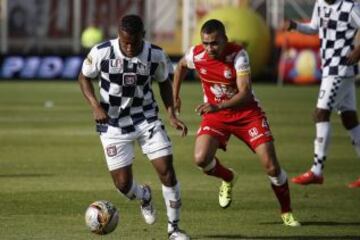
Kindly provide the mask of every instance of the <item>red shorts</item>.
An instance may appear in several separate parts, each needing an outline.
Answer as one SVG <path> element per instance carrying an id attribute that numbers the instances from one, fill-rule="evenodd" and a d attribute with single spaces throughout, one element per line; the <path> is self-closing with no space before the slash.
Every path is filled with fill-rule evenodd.
<path id="1" fill-rule="evenodd" d="M 196 136 L 199 136 L 204 134 L 211 135 L 219 141 L 219 147 L 226 151 L 226 146 L 229 139 L 231 135 L 235 135 L 236 137 L 240 139 L 247 144 L 252 151 L 255 151 L 256 147 L 263 143 L 273 141 L 273 137 L 265 116 L 261 115 L 261 116 L 250 118 L 252 119 L 246 119 L 246 121 L 239 121 L 231 123 L 225 123 L 217 120 L 213 118 L 208 118 L 204 117 L 202 121 L 199 129 Z"/>

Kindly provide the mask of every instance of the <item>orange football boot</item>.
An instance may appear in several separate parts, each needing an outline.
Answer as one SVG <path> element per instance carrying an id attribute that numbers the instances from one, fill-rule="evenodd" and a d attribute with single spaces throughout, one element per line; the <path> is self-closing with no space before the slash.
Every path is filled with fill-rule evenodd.
<path id="1" fill-rule="evenodd" d="M 360 178 L 357 179 L 357 180 L 348 184 L 348 187 L 351 188 L 356 188 L 360 187 Z"/>
<path id="2" fill-rule="evenodd" d="M 303 174 L 296 177 L 292 178 L 292 182 L 298 184 L 302 185 L 315 184 L 323 184 L 324 178 L 323 180 L 323 176 L 316 176 L 313 172 L 309 170 Z M 360 180 L 359 183 L 360 185 Z"/>

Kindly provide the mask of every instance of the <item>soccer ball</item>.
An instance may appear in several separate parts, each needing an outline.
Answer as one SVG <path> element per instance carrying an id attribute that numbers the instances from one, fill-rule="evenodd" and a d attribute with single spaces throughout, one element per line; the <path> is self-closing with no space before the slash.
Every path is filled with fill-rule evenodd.
<path id="1" fill-rule="evenodd" d="M 85 216 L 85 220 L 86 224 L 91 231 L 92 232 L 100 235 L 104 235 L 110 233 L 116 229 L 119 220 L 119 216 L 118 211 L 114 205 L 109 201 L 104 200 L 100 200 L 94 202 L 90 204 L 86 211 Z"/>

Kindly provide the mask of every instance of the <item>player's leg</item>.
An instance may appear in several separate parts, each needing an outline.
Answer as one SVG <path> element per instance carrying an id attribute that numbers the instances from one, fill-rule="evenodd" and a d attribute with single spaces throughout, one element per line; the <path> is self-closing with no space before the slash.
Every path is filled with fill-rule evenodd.
<path id="1" fill-rule="evenodd" d="M 281 217 L 285 225 L 294 227 L 296 226 L 300 226 L 300 224 L 293 216 L 291 207 L 290 192 L 287 179 L 287 175 L 285 171 L 281 168 L 277 160 L 275 149 L 274 145 L 272 141 L 268 141 L 260 144 L 255 149 L 256 154 L 258 155 L 265 170 L 270 180 L 272 189 L 276 196 L 280 205 L 281 209 Z"/>
<path id="2" fill-rule="evenodd" d="M 138 139 L 140 145 L 144 154 L 146 154 L 155 169 L 162 184 L 162 191 L 167 213 L 168 221 L 168 233 L 169 239 L 189 239 L 186 233 L 179 228 L 180 215 L 181 201 L 180 186 L 177 180 L 173 164 L 173 160 L 171 143 L 169 137 L 168 137 L 164 127 L 160 121 L 149 124 L 145 122 L 139 126 L 142 132 L 141 136 Z"/>
<path id="3" fill-rule="evenodd" d="M 232 201 L 232 189 L 235 183 L 237 174 L 232 170 L 222 165 L 219 159 L 215 156 L 216 152 L 219 147 L 223 149 L 227 148 L 225 147 L 230 135 L 227 132 L 221 125 L 216 123 L 212 121 L 203 120 L 196 139 L 195 143 L 194 160 L 196 165 L 207 175 L 222 179 L 222 182 L 219 189 L 219 205 L 223 208 L 229 207 Z"/>
<path id="4" fill-rule="evenodd" d="M 292 179 L 292 182 L 299 184 L 305 185 L 310 184 L 323 184 L 323 171 L 329 145 L 330 144 L 331 130 L 330 118 L 332 110 L 336 107 L 337 102 L 342 98 L 341 94 L 343 91 L 342 79 L 337 77 L 327 77 L 322 80 L 318 97 L 316 109 L 314 113 L 314 119 L 316 130 L 316 136 L 314 140 L 314 155 L 313 164 L 310 170 Z"/>
<path id="5" fill-rule="evenodd" d="M 345 79 L 347 86 L 348 91 L 347 91 L 343 100 L 340 104 L 339 109 L 340 114 L 343 126 L 348 132 L 351 138 L 354 147 L 359 158 L 360 156 L 360 127 L 356 110 L 356 101 L 355 84 L 353 79 Z M 350 183 L 347 187 L 353 188 L 360 187 L 360 177 L 355 181 Z"/>
<path id="6" fill-rule="evenodd" d="M 131 201 L 135 199 L 140 201 L 142 206 L 146 203 L 150 202 L 151 198 L 151 192 L 149 187 L 145 185 L 141 185 L 137 184 L 133 178 L 132 169 L 132 164 L 134 157 L 133 141 L 135 134 L 126 134 L 128 135 L 121 134 L 120 130 L 116 128 L 109 127 L 108 132 L 101 133 L 100 137 L 103 147 L 105 155 L 108 168 L 111 175 L 114 183 L 118 191 Z M 150 218 L 146 219 L 144 215 L 145 221 L 149 224 L 154 223 L 155 219 Z"/>

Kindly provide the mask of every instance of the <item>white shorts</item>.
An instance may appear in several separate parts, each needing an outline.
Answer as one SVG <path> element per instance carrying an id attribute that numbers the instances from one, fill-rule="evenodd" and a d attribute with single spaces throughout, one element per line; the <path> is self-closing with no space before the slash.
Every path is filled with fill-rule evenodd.
<path id="1" fill-rule="evenodd" d="M 172 154 L 172 149 L 171 142 L 165 130 L 164 126 L 160 120 L 151 123 L 143 122 L 135 126 L 136 131 L 126 134 L 122 134 L 120 128 L 109 126 L 107 132 L 99 134 L 102 143 L 109 171 L 124 167 L 132 164 L 134 157 L 134 142 L 137 141 L 141 148 L 143 153 L 147 155 L 148 159 L 152 160 L 160 157 L 167 156 Z"/>
<path id="2" fill-rule="evenodd" d="M 318 98 L 317 103 L 317 108 L 331 110 L 329 111 L 335 110 L 340 112 L 349 111 L 356 111 L 356 103 L 355 86 L 355 82 L 353 77 L 349 78 L 350 77 L 339 77 L 329 76 L 324 78 L 323 77 L 321 84 Z"/>

